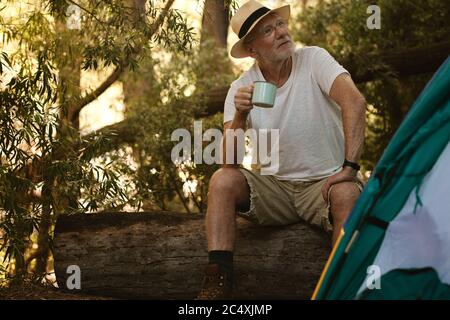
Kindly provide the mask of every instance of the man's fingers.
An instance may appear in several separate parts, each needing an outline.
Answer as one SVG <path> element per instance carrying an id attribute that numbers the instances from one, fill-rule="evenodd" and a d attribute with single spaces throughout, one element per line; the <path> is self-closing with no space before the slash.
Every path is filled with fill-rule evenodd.
<path id="1" fill-rule="evenodd" d="M 238 89 L 238 93 L 246 93 L 251 95 L 252 94 L 254 89 L 253 85 L 245 87 L 242 87 Z"/>
<path id="2" fill-rule="evenodd" d="M 251 99 L 252 95 L 253 94 L 249 92 L 245 92 L 241 91 L 236 94 L 236 98 L 239 99 Z"/>
<path id="3" fill-rule="evenodd" d="M 323 198 L 327 203 L 327 198 L 328 190 L 330 186 L 328 182 L 328 179 L 327 182 L 323 185 L 322 190 L 322 194 Z"/>
<path id="4" fill-rule="evenodd" d="M 239 110 L 247 111 L 252 109 L 254 107 L 250 104 L 242 104 L 238 103 L 237 105 L 236 103 L 236 109 Z"/>
<path id="5" fill-rule="evenodd" d="M 345 177 L 340 177 L 340 178 L 333 181 L 327 181 L 322 190 L 323 198 L 324 196 L 325 201 L 327 201 L 328 191 L 332 186 L 343 182 L 357 182 L 357 179 L 354 177 L 347 176 Z"/>
<path id="6" fill-rule="evenodd" d="M 252 97 L 253 89 L 253 83 L 252 85 L 245 87 L 240 87 L 235 95 L 235 96 L 234 100 L 236 108 L 237 109 L 241 111 L 248 111 L 252 109 L 253 105 L 251 101 Z"/>
<path id="7" fill-rule="evenodd" d="M 236 99 L 235 103 L 237 103 L 241 105 L 251 105 L 251 101 L 247 99 Z"/>
<path id="8" fill-rule="evenodd" d="M 351 175 L 346 175 L 345 173 L 344 175 L 342 171 L 332 176 L 328 177 L 322 188 L 322 195 L 325 201 L 328 201 L 328 194 L 330 189 L 333 185 L 338 184 L 342 182 L 358 182 L 357 178 Z"/>

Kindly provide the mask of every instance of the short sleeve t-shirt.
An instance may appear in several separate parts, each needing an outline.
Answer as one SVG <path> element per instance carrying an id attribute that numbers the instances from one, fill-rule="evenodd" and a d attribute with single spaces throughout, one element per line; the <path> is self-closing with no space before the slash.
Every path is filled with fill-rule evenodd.
<path id="1" fill-rule="evenodd" d="M 254 107 L 250 112 L 248 119 L 248 128 L 252 128 L 258 131 L 262 129 L 278 129 L 279 135 L 278 147 L 279 159 L 274 176 L 281 180 L 291 180 L 310 181 L 322 179 L 331 175 L 340 170 L 344 159 L 344 138 L 341 112 L 340 108 L 329 96 L 331 86 L 338 75 L 348 72 L 323 48 L 313 46 L 295 49 L 292 58 L 292 69 L 288 80 L 277 90 L 274 108 L 266 108 Z M 239 87 L 251 85 L 255 81 L 266 81 L 256 61 L 253 66 L 232 83 L 227 95 L 224 108 L 224 123 L 233 120 L 235 110 L 234 97 Z"/>

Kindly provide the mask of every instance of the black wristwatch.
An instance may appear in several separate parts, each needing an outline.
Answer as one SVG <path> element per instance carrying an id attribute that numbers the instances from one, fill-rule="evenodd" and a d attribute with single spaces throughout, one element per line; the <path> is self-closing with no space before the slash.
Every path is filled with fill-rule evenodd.
<path id="1" fill-rule="evenodd" d="M 357 163 L 349 161 L 346 159 L 345 159 L 343 164 L 342 167 L 348 166 L 356 170 L 357 171 L 361 170 L 360 169 L 360 165 Z"/>

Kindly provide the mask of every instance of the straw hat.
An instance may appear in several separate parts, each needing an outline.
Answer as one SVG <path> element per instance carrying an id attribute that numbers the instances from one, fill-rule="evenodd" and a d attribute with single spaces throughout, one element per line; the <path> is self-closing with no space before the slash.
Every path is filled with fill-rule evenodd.
<path id="1" fill-rule="evenodd" d="M 230 53 L 233 58 L 244 58 L 250 55 L 244 47 L 244 38 L 247 36 L 260 20 L 269 14 L 275 12 L 288 22 L 290 15 L 290 6 L 288 5 L 272 10 L 266 7 L 254 0 L 250 0 L 240 7 L 239 9 L 232 18 L 230 22 L 233 32 L 239 37 L 239 41 L 236 42 L 231 49 Z"/>

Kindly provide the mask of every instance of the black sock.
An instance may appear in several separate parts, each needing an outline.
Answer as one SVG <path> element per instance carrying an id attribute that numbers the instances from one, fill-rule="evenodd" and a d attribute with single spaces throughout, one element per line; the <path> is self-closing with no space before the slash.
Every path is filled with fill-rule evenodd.
<path id="1" fill-rule="evenodd" d="M 231 251 L 227 251 L 215 250 L 213 251 L 209 251 L 209 264 L 218 264 L 221 270 L 222 270 L 232 276 L 233 272 L 233 252 Z"/>

